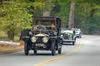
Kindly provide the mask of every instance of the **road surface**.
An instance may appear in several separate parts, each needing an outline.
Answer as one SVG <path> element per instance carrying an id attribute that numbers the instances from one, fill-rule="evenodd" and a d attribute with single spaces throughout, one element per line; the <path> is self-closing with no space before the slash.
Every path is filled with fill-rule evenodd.
<path id="1" fill-rule="evenodd" d="M 65 45 L 63 46 L 63 50 L 61 55 L 56 54 L 55 56 L 51 56 L 49 51 L 38 51 L 38 55 L 34 55 L 32 50 L 31 52 L 30 50 L 30 54 L 29 56 L 25 56 L 23 50 L 18 52 L 6 54 L 1 54 L 0 57 L 0 66 L 100 66 L 100 36 L 94 36 L 87 35 L 83 36 L 81 39 L 77 39 L 76 45 L 75 46 L 71 46 Z"/>

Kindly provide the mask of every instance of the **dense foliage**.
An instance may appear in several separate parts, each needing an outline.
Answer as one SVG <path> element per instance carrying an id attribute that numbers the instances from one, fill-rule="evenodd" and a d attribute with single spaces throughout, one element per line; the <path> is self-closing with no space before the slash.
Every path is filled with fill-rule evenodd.
<path id="1" fill-rule="evenodd" d="M 61 18 L 62 20 L 62 27 L 68 27 L 69 10 L 70 8 L 70 1 L 75 1 L 73 0 L 0 0 L 0 37 L 7 37 L 11 40 L 15 39 L 14 38 L 14 36 L 18 36 L 19 35 L 21 30 L 24 29 L 31 28 L 32 16 L 42 16 L 43 14 L 46 10 L 49 11 L 51 16 L 57 16 Z M 76 5 L 75 10 L 75 27 L 77 27 L 81 28 L 84 33 L 89 34 L 100 34 L 100 1 L 98 0 L 75 0 Z"/>

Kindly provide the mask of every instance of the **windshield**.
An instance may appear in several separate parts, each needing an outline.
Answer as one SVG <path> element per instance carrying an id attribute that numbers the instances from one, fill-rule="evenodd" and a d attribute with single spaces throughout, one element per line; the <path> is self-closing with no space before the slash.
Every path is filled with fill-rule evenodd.
<path id="1" fill-rule="evenodd" d="M 52 29 L 56 30 L 55 20 L 54 22 L 54 20 L 35 20 L 33 23 L 33 28 L 38 25 L 39 27 L 41 25 L 46 27 L 46 29 L 51 30 Z"/>
<path id="2" fill-rule="evenodd" d="M 33 25 L 41 25 L 48 26 L 52 25 L 54 21 L 52 20 L 38 20 L 34 21 Z"/>

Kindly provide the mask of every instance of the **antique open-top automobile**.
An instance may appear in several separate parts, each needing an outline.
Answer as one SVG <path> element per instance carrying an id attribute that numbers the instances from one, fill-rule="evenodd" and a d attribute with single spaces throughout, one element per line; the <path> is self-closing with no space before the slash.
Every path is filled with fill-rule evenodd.
<path id="1" fill-rule="evenodd" d="M 63 30 L 61 31 L 61 35 L 63 42 L 63 44 L 70 45 L 75 45 L 76 39 L 75 31 L 73 30 L 72 30 L 66 29 L 68 30 Z"/>
<path id="2" fill-rule="evenodd" d="M 60 18 L 54 17 L 33 17 L 32 24 L 32 29 L 23 30 L 21 33 L 21 39 L 25 42 L 24 47 L 24 51 L 26 56 L 27 55 L 29 54 L 29 50 L 34 50 L 34 54 L 37 54 L 37 51 L 40 50 L 50 50 L 52 55 L 56 55 L 55 54 L 57 50 L 59 54 L 61 54 L 62 44 L 62 40 L 60 36 L 61 34 L 61 22 Z"/>

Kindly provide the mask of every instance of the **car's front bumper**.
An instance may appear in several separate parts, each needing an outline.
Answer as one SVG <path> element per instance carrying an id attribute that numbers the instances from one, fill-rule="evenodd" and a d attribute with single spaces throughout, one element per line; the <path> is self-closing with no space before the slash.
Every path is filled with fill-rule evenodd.
<path id="1" fill-rule="evenodd" d="M 76 34 L 76 37 L 81 37 L 81 34 Z"/>
<path id="2" fill-rule="evenodd" d="M 74 44 L 72 43 L 76 41 L 74 40 L 63 40 L 63 44 L 69 44 L 67 45 L 72 44 Z"/>

